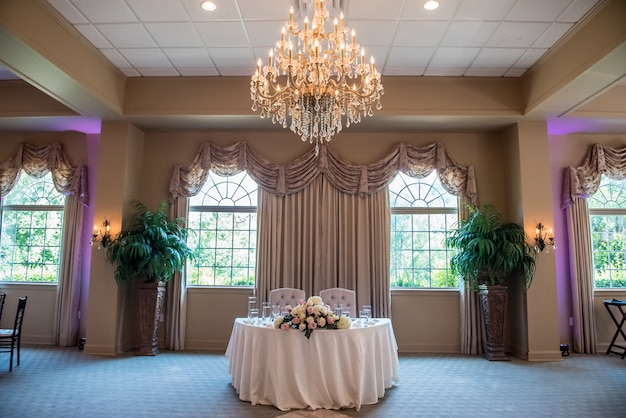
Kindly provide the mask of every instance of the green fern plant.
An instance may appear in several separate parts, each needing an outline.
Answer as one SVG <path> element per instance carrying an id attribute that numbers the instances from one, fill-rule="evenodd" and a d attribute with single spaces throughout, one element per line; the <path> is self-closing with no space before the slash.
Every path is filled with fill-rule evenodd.
<path id="1" fill-rule="evenodd" d="M 108 261 L 115 266 L 114 277 L 119 284 L 136 280 L 167 282 L 176 271 L 181 271 L 185 264 L 187 259 L 192 257 L 192 251 L 188 246 L 186 242 L 189 231 L 186 227 L 186 221 L 183 217 L 171 220 L 168 215 L 170 200 L 165 200 L 160 203 L 156 211 L 150 211 L 144 204 L 134 199 L 130 204 L 135 211 L 131 229 L 120 232 L 106 248 L 106 256 Z"/>
<path id="2" fill-rule="evenodd" d="M 445 240 L 445 244 L 448 248 L 456 250 L 450 261 L 450 268 L 453 274 L 466 281 L 467 285 L 476 291 L 481 284 L 496 285 L 502 285 L 508 277 L 521 281 L 526 289 L 530 285 L 536 268 L 535 260 L 536 252 L 533 246 L 528 243 L 526 234 L 522 226 L 511 222 L 505 222 L 500 212 L 492 204 L 485 204 L 479 207 L 470 206 L 470 215 L 468 219 L 459 221 L 456 228 L 450 231 Z"/>

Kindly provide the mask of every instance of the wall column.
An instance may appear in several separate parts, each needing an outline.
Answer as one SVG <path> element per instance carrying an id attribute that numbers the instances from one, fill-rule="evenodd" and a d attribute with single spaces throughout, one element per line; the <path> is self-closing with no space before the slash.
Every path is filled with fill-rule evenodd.
<path id="1" fill-rule="evenodd" d="M 519 122 L 513 129 L 513 134 L 511 139 L 515 140 L 519 163 L 518 170 L 519 180 L 518 202 L 512 209 L 516 216 L 515 220 L 523 224 L 530 241 L 534 243 L 537 224 L 541 223 L 548 228 L 554 228 L 551 175 L 549 156 L 549 144 L 546 122 Z M 551 247 L 549 252 L 538 253 L 536 259 L 536 271 L 531 285 L 527 292 L 517 292 L 521 295 L 517 303 L 513 303 L 514 313 L 520 319 L 525 317 L 526 322 L 514 319 L 517 336 L 514 341 L 524 341 L 522 336 L 525 332 L 526 352 L 516 353 L 532 361 L 543 361 L 560 360 L 558 301 L 555 255 Z M 516 344 L 516 350 L 523 349 L 524 345 Z"/>
<path id="2" fill-rule="evenodd" d="M 110 222 L 112 238 L 119 232 L 128 216 L 128 202 L 137 196 L 139 184 L 143 147 L 143 133 L 127 122 L 103 122 L 98 149 L 98 166 L 95 184 L 94 225 L 101 225 L 105 219 Z M 87 319 L 87 327 L 85 353 L 102 355 L 115 355 L 132 347 L 133 324 L 132 317 L 126 311 L 124 302 L 127 295 L 127 288 L 119 288 L 113 276 L 114 268 L 106 260 L 103 248 L 98 251 L 98 245 L 93 245 L 92 251 Z"/>

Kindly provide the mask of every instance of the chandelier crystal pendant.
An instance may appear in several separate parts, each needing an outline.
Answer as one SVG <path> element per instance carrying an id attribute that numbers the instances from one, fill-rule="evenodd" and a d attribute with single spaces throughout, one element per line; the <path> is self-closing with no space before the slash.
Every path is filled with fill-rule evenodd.
<path id="1" fill-rule="evenodd" d="M 365 63 L 365 51 L 355 42 L 355 33 L 345 27 L 343 14 L 334 19 L 332 32 L 325 33 L 325 23 L 331 21 L 324 0 L 315 0 L 315 12 L 311 22 L 305 16 L 303 29 L 299 30 L 298 25 L 294 20 L 294 11 L 291 7 L 289 20 L 283 26 L 281 38 L 270 52 L 266 67 L 259 58 L 250 86 L 253 111 L 260 110 L 260 118 L 268 118 L 299 135 L 303 141 L 315 143 L 317 151 L 321 142 L 328 141 L 343 128 L 360 122 L 361 118 L 373 115 L 373 106 L 379 111 L 382 107 L 379 99 L 384 92 L 380 73 L 375 69 L 373 56 L 369 63 Z"/>

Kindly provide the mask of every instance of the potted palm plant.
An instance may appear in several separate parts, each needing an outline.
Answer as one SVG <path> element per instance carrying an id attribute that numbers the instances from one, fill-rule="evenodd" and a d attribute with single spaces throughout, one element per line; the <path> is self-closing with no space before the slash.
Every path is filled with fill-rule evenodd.
<path id="1" fill-rule="evenodd" d="M 106 256 L 108 261 L 115 266 L 114 276 L 119 285 L 135 282 L 139 283 L 140 337 L 139 355 L 158 355 L 157 333 L 165 292 L 165 284 L 177 271 L 181 271 L 186 262 L 193 254 L 186 242 L 188 231 L 185 218 L 170 219 L 168 215 L 170 200 L 165 200 L 160 203 L 156 211 L 151 211 L 141 202 L 135 200 L 129 203 L 134 210 L 131 228 L 120 232 L 106 247 Z"/>
<path id="2" fill-rule="evenodd" d="M 467 219 L 459 221 L 456 228 L 450 231 L 445 241 L 447 247 L 456 250 L 450 261 L 451 272 L 465 281 L 466 285 L 473 290 L 479 292 L 482 312 L 485 326 L 486 350 L 484 357 L 490 360 L 508 360 L 504 348 L 504 332 L 507 290 L 507 280 L 518 280 L 525 290 L 531 284 L 535 269 L 535 248 L 527 242 L 527 236 L 522 226 L 512 222 L 506 222 L 496 207 L 490 204 L 485 204 L 479 207 L 470 206 L 470 215 Z"/>

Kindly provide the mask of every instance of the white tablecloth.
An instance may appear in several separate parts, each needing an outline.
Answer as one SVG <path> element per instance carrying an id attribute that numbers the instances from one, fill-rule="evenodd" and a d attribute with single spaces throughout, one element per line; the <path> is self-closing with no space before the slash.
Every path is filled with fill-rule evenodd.
<path id="1" fill-rule="evenodd" d="M 301 331 L 293 329 L 286 331 L 263 326 L 249 324 L 247 320 L 238 317 L 235 322 L 226 352 L 233 384 L 241 400 L 249 401 L 253 404 L 273 405 L 281 410 L 298 409 L 324 409 L 359 408 L 363 405 L 374 404 L 385 394 L 385 390 L 399 382 L 397 347 L 395 336 L 389 319 L 376 319 L 370 326 L 340 330 L 316 329 L 308 340 Z"/>

